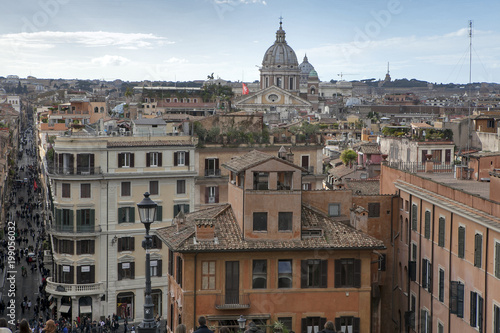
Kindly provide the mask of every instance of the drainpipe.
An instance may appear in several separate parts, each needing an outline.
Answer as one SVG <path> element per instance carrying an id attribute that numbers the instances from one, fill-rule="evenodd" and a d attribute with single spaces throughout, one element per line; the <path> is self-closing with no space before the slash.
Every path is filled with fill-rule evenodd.
<path id="1" fill-rule="evenodd" d="M 196 292 L 197 272 L 197 257 L 198 253 L 195 253 L 194 260 L 194 293 L 193 312 L 193 329 L 197 328 L 196 327 L 196 317 L 197 319 L 196 310 L 196 296 L 197 296 Z"/>
<path id="2" fill-rule="evenodd" d="M 411 232 L 412 228 L 411 226 L 412 220 L 413 202 L 412 204 L 413 195 L 410 194 L 409 201 L 409 218 L 408 229 L 406 230 L 408 234 L 407 235 L 406 241 L 408 245 L 407 248 L 408 249 L 407 254 L 407 276 L 404 277 L 407 279 L 407 311 L 411 311 L 411 292 L 410 283 L 411 283 L 409 274 L 411 257 Z M 409 332 L 409 326 L 405 325 L 406 327 L 406 331 Z"/>
<path id="3" fill-rule="evenodd" d="M 393 258 L 392 280 L 392 284 L 391 301 L 394 306 L 394 302 L 395 278 L 395 274 L 396 260 L 396 256 L 394 240 L 396 238 L 393 234 L 394 232 L 393 224 L 394 212 L 394 198 L 398 199 L 400 197 L 398 196 L 393 196 L 392 200 L 391 201 L 391 210 L 392 214 L 391 223 L 391 242 Z M 394 308 L 393 306 L 391 310 L 392 314 L 392 320 L 393 322 L 396 326 L 397 328 L 398 323 L 394 318 Z"/>
<path id="4" fill-rule="evenodd" d="M 434 261 L 434 255 L 435 249 L 434 238 L 435 232 L 434 223 L 433 223 L 432 228 L 431 239 L 431 272 L 429 273 L 431 277 L 431 284 L 434 284 L 434 272 L 435 268 L 437 268 Z M 434 302 L 433 299 L 434 291 L 433 286 L 430 286 L 431 290 L 430 314 L 430 318 L 433 318 L 433 306 Z M 433 215 L 434 217 L 434 209 L 435 207 L 433 205 Z M 446 243 L 444 239 L 445 245 L 444 243 L 444 248 L 446 248 Z M 438 219 L 438 228 L 439 226 L 439 217 Z M 437 276 L 439 280 L 439 272 Z M 433 217 L 433 222 L 436 221 Z M 451 245 L 450 247 L 450 253 L 451 251 Z M 439 233 L 438 236 L 439 238 Z M 439 285 L 438 288 L 439 290 Z"/>
<path id="5" fill-rule="evenodd" d="M 489 228 L 487 228 L 486 231 L 486 241 L 485 262 L 485 268 L 484 277 L 485 289 L 483 305 L 483 309 L 487 309 L 488 300 L 487 299 L 487 295 L 489 295 L 485 292 L 488 290 L 488 273 L 487 275 L 488 267 L 488 258 L 489 238 Z M 483 329 L 482 331 L 484 332 L 488 331 L 486 329 L 488 321 L 487 319 L 487 315 L 488 311 L 486 310 L 487 311 L 483 311 L 483 321 L 482 325 Z"/>
<path id="6" fill-rule="evenodd" d="M 451 241 L 450 242 L 449 261 L 448 280 L 451 286 L 451 281 L 452 273 L 451 275 L 452 269 L 452 256 Z M 450 231 L 450 240 L 454 239 L 452 238 L 453 228 L 453 218 L 454 214 L 452 213 L 451 212 Z M 448 329 L 448 333 L 451 333 L 450 327 L 451 325 L 449 324 L 451 321 L 451 311 L 448 311 Z"/>

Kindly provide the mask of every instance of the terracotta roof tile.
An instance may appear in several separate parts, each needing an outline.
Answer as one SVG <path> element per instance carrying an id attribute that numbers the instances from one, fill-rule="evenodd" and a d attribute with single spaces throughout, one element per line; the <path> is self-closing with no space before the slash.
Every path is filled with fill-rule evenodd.
<path id="1" fill-rule="evenodd" d="M 310 207 L 302 206 L 302 220 L 303 230 L 311 229 L 322 230 L 322 234 L 318 236 L 311 236 L 296 240 L 289 240 L 243 239 L 242 234 L 230 204 L 225 204 L 186 214 L 186 221 L 177 230 L 177 225 L 157 229 L 156 234 L 173 250 L 179 252 L 204 252 L 237 251 L 280 250 L 334 249 L 384 249 L 383 242 L 351 227 L 340 221 L 330 217 Z M 194 240 L 195 225 L 200 218 L 209 218 L 214 220 L 215 228 L 214 239 L 208 240 Z"/>
<path id="2" fill-rule="evenodd" d="M 378 144 L 374 143 L 368 143 L 360 146 L 360 152 L 362 152 L 364 154 L 381 154 Z"/>

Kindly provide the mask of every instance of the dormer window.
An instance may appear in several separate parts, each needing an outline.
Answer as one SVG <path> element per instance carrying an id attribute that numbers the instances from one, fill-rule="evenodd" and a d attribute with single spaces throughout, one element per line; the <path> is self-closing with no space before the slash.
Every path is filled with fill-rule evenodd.
<path id="1" fill-rule="evenodd" d="M 254 179 L 253 180 L 253 189 L 256 190 L 268 190 L 269 186 L 268 182 L 269 174 L 268 172 L 254 172 L 253 175 Z"/>

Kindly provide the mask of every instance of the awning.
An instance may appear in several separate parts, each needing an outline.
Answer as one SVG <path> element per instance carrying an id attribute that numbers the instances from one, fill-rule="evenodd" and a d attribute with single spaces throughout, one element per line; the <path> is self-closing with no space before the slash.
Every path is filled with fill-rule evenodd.
<path id="1" fill-rule="evenodd" d="M 55 301 L 54 303 L 52 303 L 49 307 L 49 309 L 53 309 L 56 305 Z"/>
<path id="2" fill-rule="evenodd" d="M 59 312 L 64 313 L 68 313 L 71 307 L 72 306 L 66 305 L 61 305 L 59 308 Z"/>
<path id="3" fill-rule="evenodd" d="M 80 306 L 80 314 L 83 314 L 92 313 L 92 307 L 90 306 Z"/>

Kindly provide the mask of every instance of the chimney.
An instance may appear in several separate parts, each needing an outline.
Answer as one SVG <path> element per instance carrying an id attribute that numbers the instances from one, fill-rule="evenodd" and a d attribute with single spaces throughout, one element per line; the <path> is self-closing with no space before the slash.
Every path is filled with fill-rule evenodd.
<path id="1" fill-rule="evenodd" d="M 214 239 L 215 233 L 215 225 L 213 219 L 198 219 L 195 221 L 196 229 L 196 239 L 200 241 L 201 240 L 210 240 Z"/>
<path id="2" fill-rule="evenodd" d="M 287 153 L 285 148 L 283 147 L 285 146 L 281 146 L 281 147 L 278 152 L 278 158 L 285 160 L 286 160 L 287 156 Z"/>
<path id="3" fill-rule="evenodd" d="M 177 230 L 178 232 L 185 223 L 186 221 L 186 218 L 183 210 L 181 210 L 174 219 L 174 224 L 176 224 L 177 228 Z"/>
<path id="4" fill-rule="evenodd" d="M 286 160 L 291 163 L 295 162 L 294 161 L 294 153 L 293 155 L 292 151 L 290 147 L 289 150 L 286 156 Z"/>

